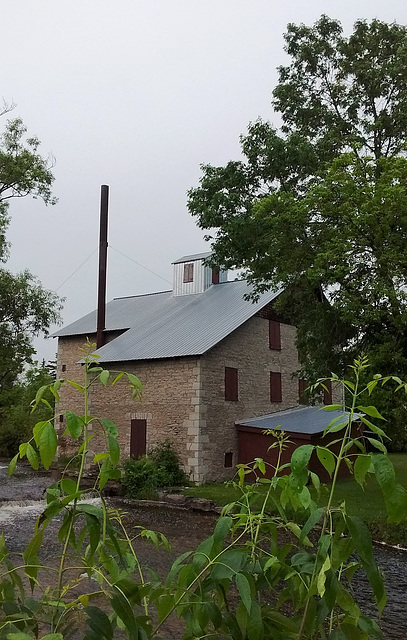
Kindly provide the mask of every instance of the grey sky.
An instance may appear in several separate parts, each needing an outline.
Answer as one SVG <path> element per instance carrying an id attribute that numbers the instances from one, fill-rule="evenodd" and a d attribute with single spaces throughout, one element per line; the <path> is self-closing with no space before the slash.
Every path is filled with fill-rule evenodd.
<path id="1" fill-rule="evenodd" d="M 31 199 L 12 201 L 10 208 L 12 219 L 8 237 L 12 244 L 9 268 L 15 272 L 26 267 L 39 277 L 45 287 L 55 290 L 91 255 L 90 259 L 57 292 L 66 298 L 63 316 L 66 324 L 96 307 L 98 225 L 100 184 L 110 184 L 109 264 L 108 298 L 168 289 L 171 278 L 171 262 L 182 255 L 207 250 L 202 234 L 186 211 L 186 190 L 198 184 L 201 163 L 222 164 L 239 156 L 239 136 L 257 116 L 277 122 L 270 105 L 271 92 L 277 81 L 276 67 L 287 60 L 283 50 L 283 36 L 288 22 L 312 24 L 323 13 L 341 20 L 347 33 L 357 18 L 407 22 L 406 0 L 273 1 L 269 0 L 73 0 L 64 3 L 53 0 L 0 0 L 3 22 L 0 48 L 2 67 L 0 96 L 18 105 L 10 117 L 21 116 L 31 133 L 39 136 L 43 155 L 52 152 L 56 159 L 54 191 L 60 202 L 52 208 Z M 56 341 L 37 341 L 39 357 L 51 358 L 56 350 Z M 161 276 L 163 280 L 121 255 L 125 254 Z"/>

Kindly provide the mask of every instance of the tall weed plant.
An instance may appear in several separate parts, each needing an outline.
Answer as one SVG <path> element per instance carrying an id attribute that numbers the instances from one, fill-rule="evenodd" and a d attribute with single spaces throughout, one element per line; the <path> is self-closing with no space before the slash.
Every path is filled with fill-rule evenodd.
<path id="1" fill-rule="evenodd" d="M 288 439 L 285 433 L 276 431 L 277 462 L 270 479 L 265 479 L 266 463 L 258 457 L 251 465 L 238 465 L 236 482 L 241 498 L 225 507 L 210 537 L 194 549 L 181 555 L 174 563 L 166 579 L 147 579 L 135 550 L 135 539 L 128 535 L 119 512 L 107 509 L 102 491 L 108 479 L 120 477 L 117 429 L 108 419 L 88 415 L 88 388 L 95 383 L 114 384 L 126 374 L 134 396 L 141 394 L 141 382 L 131 374 L 113 373 L 96 366 L 91 345 L 86 345 L 84 385 L 60 380 L 37 392 L 36 406 L 48 387 L 58 402 L 61 384 L 72 384 L 84 398 L 84 413 L 80 416 L 67 411 L 67 431 L 78 444 L 79 471 L 76 480 L 64 476 L 47 490 L 47 505 L 35 524 L 34 534 L 20 559 L 6 549 L 4 534 L 0 540 L 0 640 L 64 640 L 75 635 L 86 640 L 125 638 L 137 640 L 166 637 L 164 628 L 173 615 L 185 621 L 184 639 L 277 640 L 365 640 L 382 638 L 378 623 L 364 615 L 352 592 L 352 577 L 359 568 L 366 573 L 379 616 L 386 604 L 385 585 L 374 557 L 371 539 L 365 523 L 347 513 L 346 503 L 336 504 L 334 496 L 340 466 L 344 463 L 362 488 L 368 475 L 375 476 L 386 503 L 389 522 L 400 523 L 407 517 L 407 494 L 398 484 L 384 444 L 387 437 L 379 425 L 384 419 L 372 404 L 360 404 L 360 399 L 373 394 L 376 388 L 396 383 L 396 391 L 406 391 L 407 387 L 399 378 L 376 376 L 362 384 L 369 364 L 362 358 L 353 363 L 349 380 L 331 379 L 342 384 L 350 400 L 342 417 L 333 419 L 325 431 L 338 437 L 326 446 L 302 445 L 294 451 L 289 465 L 279 463 Z M 57 437 L 52 421 L 41 421 L 34 426 L 32 439 L 22 444 L 19 453 L 10 463 L 9 473 L 13 474 L 18 458 L 27 458 L 35 470 L 40 462 L 48 469 L 56 453 Z M 61 551 L 57 568 L 52 568 L 53 580 L 39 556 L 45 530 L 56 517 Z M 318 493 L 321 487 L 319 477 L 307 468 L 313 451 L 331 477 L 327 508 L 318 507 L 311 496 L 310 483 Z M 89 454 L 100 470 L 94 488 L 100 495 L 100 506 L 88 501 L 80 482 Z M 98 423 L 106 434 L 106 451 L 91 453 L 94 428 L 90 433 L 90 423 Z M 139 527 L 137 535 L 168 548 L 166 537 Z M 369 429 L 367 452 L 364 438 L 352 436 L 352 424 L 357 418 Z M 249 484 L 245 478 L 255 470 L 259 480 Z M 344 409 L 338 405 L 330 405 L 326 410 Z M 273 514 L 268 512 L 268 503 L 274 503 Z M 90 589 L 88 577 L 96 578 Z"/>

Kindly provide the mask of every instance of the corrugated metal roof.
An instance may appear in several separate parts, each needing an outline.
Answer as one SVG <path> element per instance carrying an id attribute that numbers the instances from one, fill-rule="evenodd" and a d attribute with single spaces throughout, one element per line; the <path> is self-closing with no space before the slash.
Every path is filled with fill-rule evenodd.
<path id="1" fill-rule="evenodd" d="M 343 422 L 348 422 L 348 412 L 339 410 L 326 412 L 323 407 L 303 405 L 295 408 L 277 412 L 251 419 L 235 421 L 237 426 L 243 426 L 252 427 L 264 430 L 280 428 L 282 430 L 293 433 L 298 433 L 313 434 L 322 433 L 331 421 L 336 418 L 343 418 Z M 355 419 L 359 418 L 358 414 Z"/>
<path id="2" fill-rule="evenodd" d="M 128 298 L 119 298 L 108 303 L 106 311 L 106 327 L 107 331 L 129 329 L 122 334 L 98 350 L 102 362 L 113 362 L 164 358 L 193 355 L 201 355 L 210 349 L 254 315 L 261 308 L 276 298 L 281 291 L 263 293 L 256 304 L 244 299 L 244 295 L 252 291 L 245 280 L 241 280 L 210 286 L 204 293 L 180 296 L 173 296 L 171 291 Z M 96 311 L 57 332 L 53 336 L 89 335 L 96 332 Z"/>
<path id="3" fill-rule="evenodd" d="M 203 253 L 184 256 L 178 259 L 171 264 L 176 264 L 186 262 L 190 262 L 205 259 L 211 256 L 211 252 L 205 252 Z"/>

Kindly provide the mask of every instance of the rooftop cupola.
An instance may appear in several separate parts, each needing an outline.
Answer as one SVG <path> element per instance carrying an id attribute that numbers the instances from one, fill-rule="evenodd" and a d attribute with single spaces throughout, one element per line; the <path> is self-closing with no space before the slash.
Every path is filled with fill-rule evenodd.
<path id="1" fill-rule="evenodd" d="M 227 281 L 227 271 L 221 269 L 209 267 L 204 261 L 211 256 L 210 252 L 198 254 L 185 256 L 177 260 L 173 264 L 173 295 L 175 296 L 202 293 L 211 286 L 222 283 Z"/>

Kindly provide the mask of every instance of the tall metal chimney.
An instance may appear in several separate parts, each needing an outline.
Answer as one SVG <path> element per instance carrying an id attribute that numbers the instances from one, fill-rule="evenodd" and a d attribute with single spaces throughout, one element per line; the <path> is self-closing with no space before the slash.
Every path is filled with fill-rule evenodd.
<path id="1" fill-rule="evenodd" d="M 107 270 L 107 250 L 108 244 L 107 240 L 108 230 L 108 212 L 109 190 L 109 186 L 105 185 L 101 185 L 100 218 L 99 254 L 98 298 L 97 317 L 97 326 L 96 341 L 97 349 L 104 345 L 104 334 L 106 319 L 106 292 Z"/>

